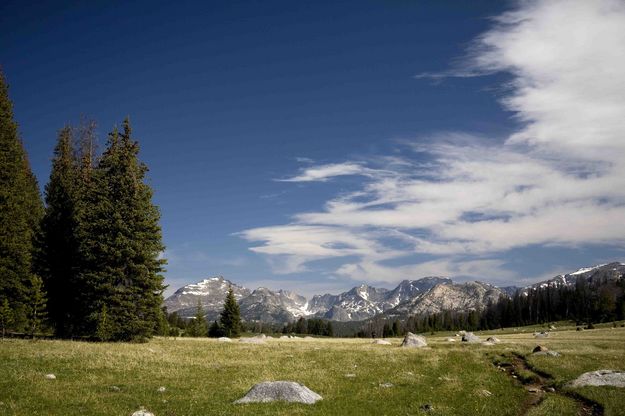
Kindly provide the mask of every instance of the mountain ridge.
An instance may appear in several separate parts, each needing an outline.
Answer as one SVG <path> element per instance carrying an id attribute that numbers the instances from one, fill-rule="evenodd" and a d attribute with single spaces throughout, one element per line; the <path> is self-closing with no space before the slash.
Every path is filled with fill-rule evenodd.
<path id="1" fill-rule="evenodd" d="M 363 283 L 337 295 L 330 294 L 314 295 L 309 299 L 294 292 L 280 289 L 276 291 L 262 287 L 252 290 L 236 284 L 222 276 L 215 276 L 180 288 L 164 302 L 169 312 L 177 312 L 181 317 L 189 318 L 195 315 L 199 301 L 207 319 L 213 320 L 218 318 L 228 288 L 232 287 L 241 310 L 241 315 L 244 320 L 272 323 L 286 323 L 302 317 L 323 319 L 342 322 L 362 321 L 378 315 L 401 316 L 441 312 L 445 310 L 465 311 L 484 308 L 489 302 L 495 302 L 502 296 L 513 296 L 519 289 L 523 295 L 535 288 L 550 286 L 555 287 L 574 284 L 578 277 L 589 279 L 621 279 L 625 273 L 625 263 L 613 262 L 590 267 L 581 268 L 576 271 L 519 288 L 515 286 L 498 287 L 492 284 L 476 281 L 454 283 L 449 277 L 429 276 L 414 280 L 402 280 L 394 289 L 378 288 Z"/>

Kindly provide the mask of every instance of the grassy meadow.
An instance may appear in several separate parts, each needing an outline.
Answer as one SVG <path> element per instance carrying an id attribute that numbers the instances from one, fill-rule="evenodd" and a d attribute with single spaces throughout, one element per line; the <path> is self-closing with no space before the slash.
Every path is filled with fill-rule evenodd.
<path id="1" fill-rule="evenodd" d="M 158 416 L 207 415 L 425 415 L 422 405 L 431 404 L 430 415 L 575 415 L 579 410 L 578 402 L 571 397 L 549 392 L 537 406 L 527 406 L 528 393 L 518 381 L 496 367 L 493 362 L 517 353 L 527 355 L 527 363 L 533 368 L 552 376 L 552 385 L 561 391 L 567 391 L 565 383 L 583 372 L 600 369 L 625 369 L 625 327 L 581 331 L 559 330 L 546 339 L 537 340 L 528 332 L 496 333 L 502 342 L 494 346 L 470 345 L 446 341 L 448 334 L 428 336 L 429 347 L 422 349 L 398 349 L 401 339 L 392 339 L 393 346 L 373 345 L 368 339 L 273 339 L 262 345 L 218 342 L 212 339 L 158 338 L 144 344 L 105 344 L 63 341 L 4 340 L 0 342 L 0 415 L 130 415 L 143 406 Z M 271 380 L 290 380 L 299 382 L 323 396 L 323 400 L 314 405 L 280 403 L 236 405 L 232 402 L 243 396 L 254 383 Z M 606 415 L 625 414 L 625 389 L 606 387 L 586 387 L 574 391 L 603 405 Z M 530 356 L 531 349 L 539 343 L 561 353 L 562 357 Z M 56 380 L 48 380 L 44 376 L 49 373 L 56 374 Z M 157 392 L 161 386 L 166 388 L 165 392 Z"/>

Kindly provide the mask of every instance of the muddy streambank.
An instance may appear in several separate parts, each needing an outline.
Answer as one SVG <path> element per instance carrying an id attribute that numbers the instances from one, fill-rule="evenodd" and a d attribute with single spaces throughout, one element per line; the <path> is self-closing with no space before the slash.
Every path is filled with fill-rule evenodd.
<path id="1" fill-rule="evenodd" d="M 604 416 L 604 409 L 600 404 L 584 397 L 574 392 L 563 390 L 556 385 L 552 376 L 534 368 L 529 364 L 525 356 L 515 353 L 511 353 L 502 356 L 498 356 L 493 360 L 493 364 L 499 369 L 514 379 L 517 384 L 525 389 L 527 393 L 526 398 L 520 410 L 519 415 L 522 416 L 527 414 L 535 407 L 539 406 L 549 394 L 562 396 L 574 400 L 578 408 L 577 415 L 582 416 Z"/>

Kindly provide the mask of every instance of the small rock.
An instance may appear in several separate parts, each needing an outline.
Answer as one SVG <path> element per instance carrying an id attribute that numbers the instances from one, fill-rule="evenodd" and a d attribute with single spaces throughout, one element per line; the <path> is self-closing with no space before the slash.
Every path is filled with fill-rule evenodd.
<path id="1" fill-rule="evenodd" d="M 162 393 L 164 393 L 166 391 L 166 387 L 162 386 L 158 388 L 157 391 L 157 392 Z"/>
<path id="2" fill-rule="evenodd" d="M 489 391 L 485 389 L 484 389 L 477 391 L 477 395 L 481 397 L 488 397 L 492 396 L 492 392 Z"/>
<path id="3" fill-rule="evenodd" d="M 548 338 L 550 336 L 548 332 L 542 331 L 544 332 L 534 333 L 534 337 L 537 338 Z"/>
<path id="4" fill-rule="evenodd" d="M 551 392 L 552 393 L 556 391 L 556 389 L 552 387 L 547 387 L 546 390 L 547 392 Z"/>
<path id="5" fill-rule="evenodd" d="M 462 335 L 462 342 L 473 343 L 477 343 L 481 342 L 481 339 L 477 336 L 475 335 L 471 332 L 466 332 L 466 333 Z"/>
<path id="6" fill-rule="evenodd" d="M 535 353 L 540 352 L 544 352 L 548 351 L 548 348 L 541 345 L 537 345 L 533 350 L 532 352 Z"/>
<path id="7" fill-rule="evenodd" d="M 56 378 L 56 376 L 55 375 L 50 373 L 51 374 L 47 374 L 43 377 L 45 377 L 45 379 L 51 380 L 55 380 Z"/>
<path id="8" fill-rule="evenodd" d="M 114 386 L 114 385 L 109 387 L 109 390 L 113 392 L 118 392 L 122 390 L 117 386 Z"/>
<path id="9" fill-rule="evenodd" d="M 307 404 L 314 404 L 317 400 L 322 400 L 321 396 L 304 386 L 298 383 L 290 381 L 276 381 L 272 382 L 265 382 L 259 383 L 253 386 L 244 397 L 234 402 L 235 404 L 254 403 L 258 402 L 263 403 L 276 401 L 297 402 Z"/>
<path id="10" fill-rule="evenodd" d="M 554 325 L 550 325 L 549 328 L 551 330 L 556 330 L 556 327 Z"/>
<path id="11" fill-rule="evenodd" d="M 142 408 L 142 409 L 139 410 L 134 412 L 132 415 L 133 416 L 154 416 L 154 414 Z"/>
<path id="12" fill-rule="evenodd" d="M 381 383 L 380 382 L 379 387 L 384 388 L 390 388 L 394 386 L 392 383 L 387 382 L 385 383 Z"/>
<path id="13" fill-rule="evenodd" d="M 402 347 L 421 348 L 427 346 L 427 343 L 425 337 L 413 334 L 414 333 L 408 332 L 405 336 L 401 346 Z"/>
<path id="14" fill-rule="evenodd" d="M 496 343 L 500 343 L 501 342 L 498 338 L 494 337 L 489 337 L 485 340 L 488 342 Z"/>

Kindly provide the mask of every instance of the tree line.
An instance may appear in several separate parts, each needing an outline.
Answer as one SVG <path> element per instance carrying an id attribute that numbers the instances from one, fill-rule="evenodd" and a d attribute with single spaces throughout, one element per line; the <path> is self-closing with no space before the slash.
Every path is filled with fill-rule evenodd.
<path id="1" fill-rule="evenodd" d="M 473 331 L 537 325 L 566 320 L 573 321 L 579 326 L 593 327 L 594 323 L 619 321 L 625 319 L 625 279 L 603 274 L 589 279 L 580 275 L 573 285 L 548 286 L 517 290 L 513 296 L 503 296 L 496 302 L 490 303 L 483 310 L 460 311 L 443 311 L 439 313 L 417 315 L 408 317 L 400 321 L 396 320 L 391 324 L 387 319 L 375 318 L 363 324 L 355 335 L 359 337 L 381 337 L 401 335 L 406 332 L 423 333 L 465 330 Z"/>
<path id="2" fill-rule="evenodd" d="M 53 156 L 50 176 L 42 200 L 36 179 L 31 170 L 25 149 L 19 137 L 5 78 L 0 72 L 0 323 L 3 332 L 36 334 L 46 327 L 58 337 L 75 337 L 104 340 L 141 340 L 163 331 L 167 323 L 162 307 L 164 263 L 159 210 L 152 202 L 152 189 L 144 182 L 148 167 L 138 159 L 139 143 L 134 139 L 129 119 L 123 121 L 121 131 L 117 127 L 110 132 L 103 152 L 97 154 L 94 122 L 84 123 L 78 127 L 65 126 L 59 132 Z"/>

